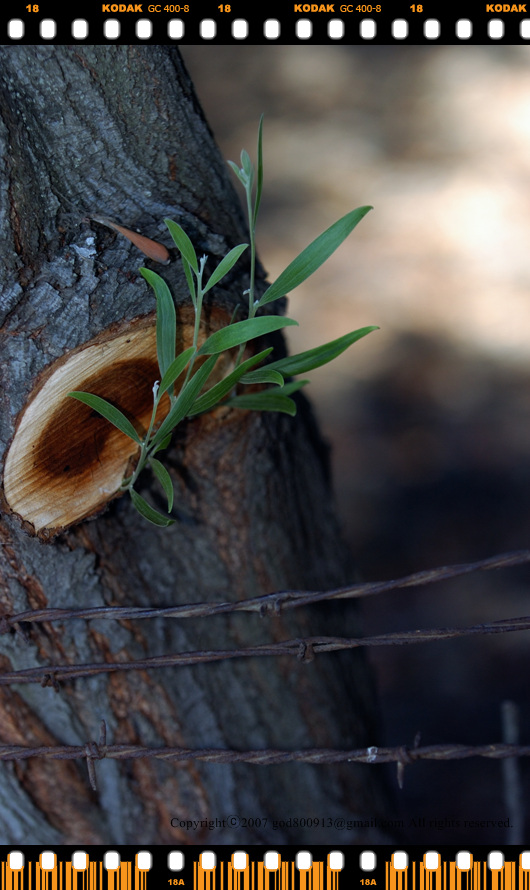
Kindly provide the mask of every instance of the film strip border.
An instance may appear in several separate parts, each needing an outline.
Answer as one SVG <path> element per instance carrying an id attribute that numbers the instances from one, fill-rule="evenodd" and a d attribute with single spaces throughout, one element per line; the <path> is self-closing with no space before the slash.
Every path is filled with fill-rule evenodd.
<path id="1" fill-rule="evenodd" d="M 277 851 L 267 850 L 260 861 L 250 858 L 247 852 L 240 850 L 233 853 L 228 859 L 219 857 L 211 849 L 191 856 L 178 850 L 169 851 L 165 863 L 165 877 L 160 863 L 153 870 L 153 855 L 147 850 L 139 851 L 131 860 L 123 861 L 117 851 L 107 851 L 100 861 L 92 861 L 85 851 L 76 850 L 67 861 L 58 857 L 53 850 L 43 851 L 34 862 L 28 861 L 20 849 L 10 852 L 1 864 L 0 890 L 147 890 L 147 877 L 154 870 L 157 886 L 165 884 L 168 888 L 185 887 L 195 890 L 339 890 L 338 879 L 344 865 L 344 854 L 340 851 L 330 851 L 324 859 L 314 860 L 309 851 L 299 851 L 292 861 L 285 861 Z"/>
<path id="2" fill-rule="evenodd" d="M 267 3 L 265 15 L 255 6 L 251 17 L 240 2 L 214 5 L 208 0 L 200 4 L 193 0 L 175 3 L 157 2 L 102 2 L 87 0 L 79 5 L 74 16 L 66 15 L 63 0 L 46 0 L 23 5 L 24 0 L 18 0 L 2 18 L 3 38 L 7 45 L 28 44 L 112 43 L 163 44 L 285 44 L 323 43 L 356 45 L 399 44 L 453 45 L 510 43 L 530 44 L 530 3 L 483 3 L 480 9 L 459 2 L 457 12 L 437 3 L 410 4 L 382 2 L 366 3 L 312 3 L 283 2 L 280 6 Z"/>
<path id="3" fill-rule="evenodd" d="M 21 850 L 13 850 L 1 864 L 0 881 L 0 890 L 103 890 L 146 890 L 146 877 L 152 866 L 152 855 L 147 851 L 141 851 L 134 857 L 134 861 L 123 861 L 116 851 L 108 851 L 101 861 L 90 861 L 88 856 L 84 851 L 76 850 L 69 860 L 61 859 L 53 851 L 47 850 L 42 852 L 34 862 L 27 861 Z"/>
<path id="4" fill-rule="evenodd" d="M 386 890 L 530 890 L 530 851 L 526 850 L 518 855 L 514 852 L 509 854 L 509 859 L 501 850 L 495 850 L 485 853 L 477 861 L 469 851 L 459 851 L 453 859 L 443 857 L 436 851 L 428 851 L 418 860 L 410 861 L 406 851 L 396 851 L 386 863 L 385 886 Z"/>
<path id="5" fill-rule="evenodd" d="M 156 884 L 157 890 L 183 888 L 198 890 L 343 890 L 376 888 L 388 890 L 530 890 L 530 849 L 511 847 L 487 852 L 483 847 L 474 852 L 444 847 L 444 852 L 414 848 L 402 851 L 380 846 L 373 850 L 337 850 L 318 846 L 303 850 L 282 846 L 281 851 L 252 847 L 250 852 L 217 847 L 199 852 L 196 848 L 183 850 L 160 847 L 132 852 L 130 846 L 104 852 L 98 847 L 97 860 L 82 850 L 61 847 L 60 854 L 48 849 L 38 853 L 31 847 L 6 852 L 4 861 L 0 861 L 0 890 L 148 890 Z"/>

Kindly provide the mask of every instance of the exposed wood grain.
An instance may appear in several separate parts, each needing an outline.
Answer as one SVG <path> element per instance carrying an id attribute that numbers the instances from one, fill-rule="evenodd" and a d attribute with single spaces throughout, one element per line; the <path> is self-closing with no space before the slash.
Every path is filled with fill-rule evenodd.
<path id="1" fill-rule="evenodd" d="M 106 331 L 91 341 L 67 353 L 42 372 L 20 416 L 15 435 L 7 454 L 4 471 L 4 491 L 8 506 L 38 533 L 45 529 L 47 534 L 56 533 L 98 512 L 119 493 L 121 483 L 139 454 L 139 446 L 88 406 L 67 396 L 73 390 L 94 393 L 117 407 L 132 423 L 140 437 L 145 436 L 152 414 L 154 382 L 160 379 L 157 357 L 155 319 L 150 316 L 117 326 L 122 330 Z M 180 309 L 178 322 L 178 350 L 182 351 L 191 345 L 193 338 L 193 312 Z M 221 357 L 207 385 L 213 385 L 228 369 L 230 358 L 228 354 Z M 212 312 L 208 331 L 202 326 L 198 341 L 199 345 L 216 327 L 224 313 Z M 155 424 L 160 424 L 169 410 L 169 400 L 166 394 L 160 401 Z"/>

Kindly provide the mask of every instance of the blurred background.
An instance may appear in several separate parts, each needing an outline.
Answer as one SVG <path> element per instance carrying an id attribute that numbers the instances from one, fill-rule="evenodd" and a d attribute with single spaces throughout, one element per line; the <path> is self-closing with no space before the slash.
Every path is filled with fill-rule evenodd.
<path id="1" fill-rule="evenodd" d="M 530 50 L 523 46 L 200 46 L 181 47 L 199 97 L 224 157 L 237 161 L 244 146 L 255 159 L 257 124 L 264 111 L 265 194 L 258 229 L 258 250 L 271 280 L 318 234 L 353 207 L 371 203 L 375 208 L 319 272 L 290 296 L 289 314 L 301 324 L 289 337 L 291 351 L 301 351 L 371 323 L 381 326 L 330 365 L 313 372 L 308 394 L 331 449 L 336 500 L 345 536 L 363 580 L 384 580 L 446 564 L 473 561 L 529 546 L 530 515 Z M 501 703 L 510 699 L 520 706 L 521 743 L 530 740 L 529 633 L 514 633 L 411 646 L 371 649 L 369 655 L 377 675 L 383 724 L 379 745 L 411 744 L 419 730 L 422 744 L 452 743 L 483 744 L 501 741 Z M 521 826 L 469 828 L 464 821 L 509 819 L 500 761 L 474 759 L 409 766 L 401 791 L 391 770 L 397 837 L 409 843 L 522 843 Z M 362 605 L 364 634 L 472 624 L 528 614 L 529 568 L 476 574 L 460 580 L 374 597 Z M 522 758 L 518 781 L 527 801 L 530 788 L 528 763 Z"/>

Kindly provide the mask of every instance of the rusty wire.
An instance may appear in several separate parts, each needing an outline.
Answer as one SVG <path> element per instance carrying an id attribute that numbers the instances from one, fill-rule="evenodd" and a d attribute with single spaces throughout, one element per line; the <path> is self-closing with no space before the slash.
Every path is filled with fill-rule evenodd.
<path id="1" fill-rule="evenodd" d="M 405 766 L 420 760 L 444 761 L 476 757 L 504 760 L 530 755 L 530 746 L 502 743 L 479 745 L 444 744 L 419 747 L 419 735 L 412 746 L 372 747 L 351 750 L 311 749 L 292 751 L 273 749 L 242 751 L 172 747 L 153 748 L 130 745 L 107 745 L 106 724 L 102 720 L 99 739 L 79 746 L 68 745 L 31 747 L 10 745 L 0 745 L 0 761 L 22 760 L 35 757 L 64 760 L 86 759 L 91 786 L 96 790 L 95 761 L 105 759 L 117 760 L 151 758 L 173 762 L 246 763 L 260 765 L 299 762 L 315 764 L 354 763 L 380 764 L 393 762 L 397 764 L 398 781 L 401 787 Z M 167 617 L 208 617 L 216 614 L 239 611 L 257 612 L 262 615 L 277 614 L 282 610 L 325 600 L 365 597 L 404 588 L 425 585 L 476 572 L 509 567 L 530 562 L 530 550 L 508 553 L 476 562 L 441 567 L 412 574 L 397 580 L 353 585 L 326 591 L 281 591 L 240 602 L 194 603 L 168 608 L 148 609 L 144 608 L 100 607 L 84 609 L 41 609 L 0 617 L 0 633 L 16 631 L 24 638 L 23 623 L 30 622 L 94 618 L 121 619 Z M 390 633 L 360 638 L 318 637 L 290 640 L 243 649 L 199 651 L 154 657 L 132 662 L 45 666 L 0 674 L 0 685 L 40 682 L 42 686 L 52 685 L 58 690 L 59 681 L 103 673 L 149 668 L 190 665 L 244 657 L 290 655 L 304 661 L 312 661 L 316 654 L 360 647 L 402 645 L 486 634 L 530 630 L 530 617 L 525 616 L 459 628 L 443 628 Z"/>
<path id="2" fill-rule="evenodd" d="M 317 654 L 364 647 L 402 645 L 444 640 L 480 634 L 491 634 L 530 630 L 530 616 L 519 617 L 459 628 L 444 628 L 397 632 L 358 638 L 326 637 L 314 637 L 293 639 L 245 648 L 224 650 L 200 650 L 152 657 L 134 661 L 58 665 L 34 667 L 16 671 L 7 671 L 0 674 L 0 685 L 39 683 L 44 686 L 52 685 L 57 689 L 60 681 L 115 672 L 170 667 L 180 667 L 248 657 L 281 656 L 294 656 L 302 661 L 311 662 Z"/>
<path id="3" fill-rule="evenodd" d="M 530 563 L 530 549 L 503 554 L 474 562 L 440 567 L 411 574 L 399 579 L 356 584 L 324 591 L 310 591 L 290 590 L 271 593 L 237 602 L 225 602 L 191 603 L 162 608 L 120 607 L 111 606 L 62 609 L 53 608 L 30 610 L 11 615 L 0 616 L 0 634 L 8 632 L 26 622 L 65 621 L 71 619 L 110 619 L 115 620 L 161 618 L 200 618 L 231 612 L 257 612 L 262 615 L 278 614 L 283 610 L 333 599 L 350 599 L 372 596 L 400 589 L 428 585 L 479 571 L 488 571 Z"/>
<path id="4" fill-rule="evenodd" d="M 106 723 L 101 721 L 99 742 L 91 741 L 83 745 L 38 746 L 32 747 L 13 745 L 0 745 L 0 761 L 23 760 L 36 757 L 54 760 L 86 759 L 91 787 L 97 791 L 95 762 L 102 759 L 123 760 L 151 758 L 176 763 L 195 761 L 220 764 L 243 763 L 265 766 L 296 762 L 316 765 L 346 763 L 380 764 L 397 763 L 399 783 L 402 787 L 405 766 L 421 760 L 440 761 L 458 760 L 475 757 L 503 760 L 511 758 L 530 756 L 530 746 L 500 743 L 481 745 L 441 744 L 419 747 L 419 735 L 412 746 L 382 747 L 373 746 L 359 749 L 345 750 L 314 748 L 294 751 L 273 749 L 239 751 L 223 749 L 194 749 L 179 747 L 149 747 L 134 745 L 108 745 L 106 739 Z"/>
<path id="5" fill-rule="evenodd" d="M 290 762 L 299 762 L 315 764 L 327 764 L 352 762 L 374 764 L 402 762 L 408 764 L 421 760 L 454 760 L 478 757 L 501 759 L 530 756 L 530 747 L 497 743 L 483 745 L 441 744 L 414 748 L 409 746 L 385 747 L 375 746 L 361 749 L 343 750 L 313 748 L 293 751 L 277 749 L 239 751 L 220 749 L 192 749 L 176 747 L 146 747 L 131 745 L 108 745 L 104 747 L 92 742 L 84 745 L 41 746 L 37 747 L 13 746 L 0 746 L 0 761 L 20 760 L 35 757 L 58 760 L 69 760 L 83 758 L 90 760 L 112 759 L 116 760 L 152 758 L 172 762 L 200 761 L 210 763 L 246 763 L 258 765 L 273 765 Z"/>

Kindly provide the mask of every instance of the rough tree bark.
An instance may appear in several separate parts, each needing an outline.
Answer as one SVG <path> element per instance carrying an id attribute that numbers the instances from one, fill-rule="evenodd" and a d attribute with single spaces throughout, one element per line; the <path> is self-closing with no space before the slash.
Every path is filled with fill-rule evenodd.
<path id="1" fill-rule="evenodd" d="M 176 49 L 161 46 L 4 46 L 0 54 L 1 228 L 0 358 L 2 375 L 0 426 L 2 464 L 32 394 L 54 363 L 117 331 L 153 324 L 154 301 L 137 267 L 151 264 L 128 241 L 88 220 L 91 215 L 106 215 L 171 247 L 162 219 L 173 217 L 187 230 L 199 251 L 216 260 L 247 235 L 240 205 Z M 189 602 L 238 599 L 287 588 L 322 589 L 352 580 L 332 509 L 326 454 L 305 399 L 300 398 L 298 417 L 219 410 L 186 424 L 167 456 L 177 495 L 176 524 L 164 531 L 145 524 L 126 498 L 113 499 L 101 515 L 53 533 L 35 529 L 12 511 L 4 492 L 0 526 L 1 604 L 4 615 L 46 606 L 115 605 L 161 606 Z M 373 726 L 373 695 L 369 675 L 359 653 L 319 656 L 314 662 L 260 658 L 181 668 L 116 673 L 66 682 L 56 689 L 33 684 L 0 687 L 1 743 L 31 745 L 83 744 L 96 736 L 103 717 L 112 743 L 241 749 L 256 748 L 352 747 L 377 743 Z M 353 765 L 336 767 L 173 764 L 152 760 L 97 763 L 98 792 L 91 791 L 84 762 L 33 759 L 0 766 L 0 833 L 4 843 L 165 844 L 266 842 L 361 843 L 377 839 L 370 832 L 293 828 L 273 832 L 270 820 L 311 815 L 356 818 L 381 813 L 381 796 L 374 768 Z M 202 619 L 110 622 L 99 620 L 27 625 L 27 644 L 12 632 L 1 637 L 1 669 L 97 661 L 123 661 L 172 652 L 235 647 L 317 633 L 356 633 L 351 605 L 299 610 L 271 617 L 243 614 Z M 40 438 L 38 472 L 27 482 L 36 488 L 52 475 L 70 486 L 74 472 L 51 429 Z M 213 327 L 230 314 L 245 287 L 247 270 L 241 262 L 229 281 L 214 291 L 205 312 Z M 267 828 L 182 829 L 179 822 L 229 816 L 269 817 Z M 174 251 L 170 265 L 158 268 L 175 292 L 181 320 L 186 311 L 183 275 Z M 141 402 L 152 386 L 150 366 L 143 381 L 131 367 L 125 383 Z M 93 433 L 87 439 L 75 448 L 91 450 Z"/>

